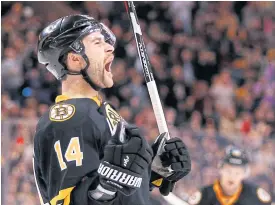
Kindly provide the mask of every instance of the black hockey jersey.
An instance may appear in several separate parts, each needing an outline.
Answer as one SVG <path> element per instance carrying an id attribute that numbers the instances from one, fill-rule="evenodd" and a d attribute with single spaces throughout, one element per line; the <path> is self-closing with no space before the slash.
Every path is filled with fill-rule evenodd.
<path id="1" fill-rule="evenodd" d="M 195 192 L 189 199 L 189 201 L 188 201 L 190 205 L 271 205 L 271 197 L 264 189 L 260 188 L 258 188 L 252 185 L 245 182 L 242 185 L 234 195 L 230 196 L 225 196 L 222 191 L 222 189 L 218 180 L 213 184 L 214 185 L 204 187 L 199 191 Z"/>
<path id="2" fill-rule="evenodd" d="M 107 117 L 101 114 L 99 110 L 103 108 L 98 98 L 91 99 L 87 98 L 70 99 L 62 95 L 57 97 L 56 102 L 49 110 L 46 114 L 42 116 L 37 126 L 34 142 L 34 170 L 36 182 L 39 193 L 41 204 L 58 205 L 81 205 L 102 204 L 99 202 L 88 199 L 88 190 L 96 187 L 98 183 L 97 169 L 103 156 L 104 147 L 110 138 L 114 127 L 120 117 L 116 111 L 109 105 L 104 108 L 107 114 Z M 150 205 L 149 196 L 149 179 L 150 167 L 144 175 L 141 187 L 131 196 L 124 196 L 118 192 L 116 199 L 110 204 L 119 205 L 129 204 L 134 205 Z"/>

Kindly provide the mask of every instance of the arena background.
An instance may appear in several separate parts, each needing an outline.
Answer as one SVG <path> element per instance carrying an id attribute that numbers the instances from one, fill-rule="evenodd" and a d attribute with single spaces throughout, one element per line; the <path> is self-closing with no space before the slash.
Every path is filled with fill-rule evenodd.
<path id="1" fill-rule="evenodd" d="M 251 173 L 248 180 L 260 185 L 270 192 L 275 194 L 275 132 L 274 128 L 275 120 L 274 110 L 275 98 L 275 2 L 136 2 L 137 13 L 140 20 L 145 41 L 164 108 L 171 135 L 181 137 L 189 148 L 192 160 L 192 172 L 177 184 L 174 193 L 184 199 L 201 186 L 211 183 L 218 176 L 217 165 L 224 152 L 224 148 L 229 144 L 235 144 L 248 150 L 251 160 Z M 2 205 L 39 205 L 32 169 L 32 144 L 36 122 L 54 101 L 55 96 L 60 93 L 59 84 L 43 65 L 38 64 L 36 54 L 37 35 L 45 25 L 59 17 L 75 13 L 88 14 L 102 21 L 111 28 L 117 37 L 116 58 L 112 68 L 114 75 L 115 87 L 102 92 L 103 98 L 111 101 L 125 119 L 140 126 L 150 142 L 159 134 L 144 82 L 142 71 L 128 18 L 124 10 L 122 2 L 2 2 L 1 40 L 1 79 L 1 99 L 2 153 L 1 157 L 2 189 Z M 155 189 L 152 193 L 153 205 L 167 204 Z"/>

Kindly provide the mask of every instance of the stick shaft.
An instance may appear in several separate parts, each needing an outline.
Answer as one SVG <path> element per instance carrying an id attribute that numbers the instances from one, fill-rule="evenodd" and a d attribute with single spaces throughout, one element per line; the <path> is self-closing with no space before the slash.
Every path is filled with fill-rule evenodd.
<path id="1" fill-rule="evenodd" d="M 133 2 L 134 1 L 126 1 L 124 2 L 125 4 L 126 10 L 129 16 L 131 24 L 133 29 L 137 47 L 139 56 L 141 62 L 144 75 L 147 87 L 152 105 L 157 123 L 158 127 L 160 133 L 166 132 L 168 133 L 167 137 L 170 138 L 169 136 L 168 129 L 163 110 L 159 95 L 152 71 L 151 66 L 142 35 L 142 33 L 138 20 L 135 8 Z"/>

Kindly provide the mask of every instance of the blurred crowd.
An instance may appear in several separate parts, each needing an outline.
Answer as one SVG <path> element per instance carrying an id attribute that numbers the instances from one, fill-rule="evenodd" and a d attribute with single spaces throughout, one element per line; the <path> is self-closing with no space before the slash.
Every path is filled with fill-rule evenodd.
<path id="1" fill-rule="evenodd" d="M 164 109 L 171 136 L 181 137 L 189 149 L 192 160 L 192 172 L 176 185 L 174 193 L 186 200 L 189 194 L 201 186 L 212 183 L 218 175 L 217 165 L 224 153 L 224 149 L 227 145 L 234 144 L 248 151 L 251 162 L 251 172 L 248 180 L 263 187 L 271 193 L 275 194 L 275 112 L 275 12 L 275 2 L 136 2 L 137 12 L 144 35 L 143 35 Z M 6 204 L 12 205 L 39 204 L 32 171 L 32 146 L 35 124 L 39 118 L 49 107 L 60 92 L 59 82 L 37 61 L 36 52 L 37 35 L 45 25 L 49 24 L 49 17 L 40 16 L 28 3 L 9 3 L 4 5 L 5 11 L 2 15 L 1 46 L 2 53 L 1 60 L 2 85 L 1 94 L 2 126 L 5 125 L 5 132 L 2 131 L 2 145 L 7 151 L 6 155 L 2 154 L 2 172 L 7 173 L 6 183 Z M 149 98 L 129 21 L 121 2 L 58 2 L 78 13 L 88 14 L 100 20 L 110 27 L 117 37 L 116 58 L 112 66 L 115 84 L 113 88 L 101 91 L 102 98 L 111 102 L 125 119 L 138 125 L 151 143 L 158 134 L 157 127 Z M 166 204 L 156 189 L 151 193 L 155 205 Z M 56 10 L 51 8 L 52 13 Z M 8 142 L 8 146 L 3 142 Z"/>

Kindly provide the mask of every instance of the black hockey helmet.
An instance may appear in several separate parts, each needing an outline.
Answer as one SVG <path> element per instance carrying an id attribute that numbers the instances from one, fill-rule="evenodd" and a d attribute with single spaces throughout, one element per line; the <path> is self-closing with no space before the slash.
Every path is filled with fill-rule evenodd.
<path id="1" fill-rule="evenodd" d="M 222 160 L 221 165 L 225 164 L 229 164 L 239 166 L 246 166 L 249 162 L 248 156 L 247 155 L 244 150 L 238 148 L 234 146 L 228 146 L 226 149 L 226 153 L 224 158 Z"/>
<path id="2" fill-rule="evenodd" d="M 71 15 L 60 18 L 55 21 L 51 23 L 41 32 L 39 36 L 38 47 L 38 61 L 42 64 L 46 65 L 46 68 L 59 80 L 63 80 L 66 74 L 77 75 L 83 75 L 83 77 L 91 86 L 97 90 L 99 89 L 91 80 L 87 74 L 87 70 L 90 64 L 88 58 L 85 53 L 85 48 L 82 42 L 82 40 L 85 36 L 89 34 L 97 31 L 101 32 L 104 37 L 106 42 L 113 46 L 115 45 L 116 39 L 115 35 L 102 23 L 99 22 L 92 17 L 85 15 Z M 71 51 L 80 54 L 86 62 L 87 66 L 80 71 L 82 72 L 75 72 L 69 71 L 61 61 L 63 56 Z"/>

